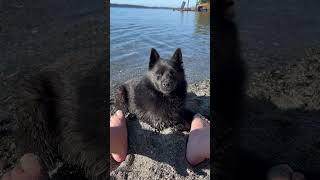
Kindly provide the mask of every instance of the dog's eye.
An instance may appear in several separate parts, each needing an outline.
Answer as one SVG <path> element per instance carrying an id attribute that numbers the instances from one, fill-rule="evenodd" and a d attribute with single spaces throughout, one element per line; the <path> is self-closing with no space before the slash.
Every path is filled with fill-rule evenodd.
<path id="1" fill-rule="evenodd" d="M 156 75 L 157 80 L 159 80 L 161 78 L 162 74 L 158 73 Z"/>
<path id="2" fill-rule="evenodd" d="M 163 75 L 163 71 L 162 70 L 158 70 L 156 73 L 156 76 L 162 76 Z"/>

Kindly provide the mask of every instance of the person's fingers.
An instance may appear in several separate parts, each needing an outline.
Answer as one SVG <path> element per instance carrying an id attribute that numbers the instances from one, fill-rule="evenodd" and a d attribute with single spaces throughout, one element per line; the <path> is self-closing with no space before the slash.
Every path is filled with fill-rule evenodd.
<path id="1" fill-rule="evenodd" d="M 293 171 L 289 165 L 285 164 L 282 164 L 275 166 L 271 168 L 270 169 L 267 174 L 267 180 L 291 180 L 291 179 L 293 172 Z"/>

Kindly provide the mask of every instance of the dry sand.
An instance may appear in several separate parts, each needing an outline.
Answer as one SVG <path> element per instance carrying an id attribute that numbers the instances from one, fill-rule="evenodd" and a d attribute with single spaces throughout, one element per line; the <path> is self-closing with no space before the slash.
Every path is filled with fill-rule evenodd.
<path id="1" fill-rule="evenodd" d="M 307 179 L 319 179 L 320 159 L 320 111 L 319 97 L 320 57 L 318 50 L 320 33 L 318 24 L 320 16 L 315 16 L 318 6 L 313 4 L 320 2 L 284 1 L 268 0 L 253 2 L 247 0 L 237 3 L 237 22 L 239 22 L 243 53 L 249 68 L 249 75 L 247 96 L 246 115 L 241 125 L 241 147 L 251 155 L 255 156 L 267 163 L 269 167 L 279 163 L 287 163 L 295 169 L 308 173 Z M 13 102 L 10 88 L 14 82 L 15 76 L 24 66 L 51 62 L 64 57 L 73 57 L 76 53 L 79 57 L 85 52 L 93 52 L 88 47 L 97 46 L 101 47 L 103 43 L 92 40 L 96 30 L 95 24 L 102 23 L 103 12 L 90 9 L 90 5 L 79 4 L 82 13 L 64 18 L 62 13 L 71 12 L 71 7 L 65 6 L 64 10 L 59 9 L 54 3 L 48 8 L 42 8 L 44 1 L 31 2 L 19 5 L 18 1 L 7 1 L 0 6 L 9 10 L 0 12 L 1 16 L 0 22 L 2 26 L 1 33 L 7 34 L 4 41 L 0 41 L 2 49 L 0 65 L 0 176 L 16 162 L 15 149 L 12 134 L 15 118 L 12 110 Z M 142 140 L 130 139 L 130 144 L 137 144 L 128 152 L 133 152 L 134 156 L 129 156 L 125 163 L 111 174 L 115 177 L 121 177 L 136 178 L 140 176 L 154 178 L 169 176 L 170 179 L 199 178 L 207 179 L 210 175 L 207 161 L 195 169 L 188 166 L 184 158 L 186 133 L 172 133 L 171 128 L 157 134 L 146 124 L 133 122 L 130 125 L 130 130 Z M 56 179 L 62 178 L 66 173 L 79 175 L 78 179 L 84 179 L 75 168 L 64 164 L 57 173 Z M 207 115 L 206 107 L 208 102 L 204 97 L 192 102 L 200 105 L 198 111 Z M 32 7 L 32 3 L 39 6 L 41 11 L 27 11 L 25 7 Z M 307 54 L 303 53 L 308 46 L 316 49 L 307 49 Z M 16 22 L 19 26 L 14 25 L 9 22 Z M 55 16 L 59 10 L 61 16 Z M 208 85 L 204 85 L 203 89 L 208 89 Z M 69 22 L 69 26 L 64 25 Z M 207 94 L 198 94 L 202 96 Z"/>
<path id="2" fill-rule="evenodd" d="M 119 165 L 114 161 L 111 162 L 113 171 L 110 176 L 114 179 L 210 179 L 209 161 L 206 161 L 195 167 L 191 167 L 187 162 L 185 158 L 186 145 L 188 132 L 179 132 L 174 128 L 169 128 L 162 131 L 158 132 L 147 124 L 136 120 L 128 120 L 129 144 L 129 154 L 126 160 Z M 205 80 L 196 83 L 189 86 L 188 90 L 189 91 L 187 108 L 188 107 L 194 111 L 209 116 L 210 81 L 209 80 Z"/>
<path id="3" fill-rule="evenodd" d="M 283 163 L 288 163 L 294 170 L 298 170 L 303 172 L 307 175 L 307 179 L 319 179 L 320 159 L 320 87 L 320 53 L 316 51 L 312 52 L 309 51 L 304 57 L 300 58 L 294 63 L 279 67 L 274 67 L 269 70 L 265 70 L 254 73 L 249 77 L 245 110 L 245 116 L 241 123 L 240 140 L 241 148 L 253 157 L 264 163 L 261 166 L 267 165 L 265 172 L 272 166 Z"/>
<path id="4" fill-rule="evenodd" d="M 129 142 L 129 155 L 126 161 L 121 164 L 116 170 L 111 173 L 111 176 L 120 179 L 127 177 L 130 179 L 157 179 L 161 178 L 174 179 L 209 179 L 210 175 L 209 166 L 209 161 L 206 161 L 194 168 L 189 166 L 185 158 L 185 149 L 188 132 L 178 132 L 173 128 L 166 129 L 159 133 L 145 123 L 134 121 L 128 122 Z M 0 177 L 16 163 L 15 146 L 13 137 L 14 119 L 14 114 L 5 111 L 1 111 L 0 128 L 1 137 L 0 138 Z M 205 81 L 198 82 L 189 86 L 188 106 L 191 107 L 195 111 L 208 116 L 209 112 L 210 80 L 203 80 Z M 59 164 L 57 169 L 49 172 L 55 179 L 62 179 L 67 177 L 74 179 L 85 179 L 82 175 L 81 171 L 75 167 L 59 161 L 57 160 Z M 14 103 L 9 98 L 7 102 L 9 105 Z M 7 108 L 11 106 L 1 106 L 1 110 Z M 118 164 L 114 164 L 115 168 Z M 11 97 L 8 93 L 7 96 Z"/>
<path id="5" fill-rule="evenodd" d="M 248 76 L 246 98 L 245 117 L 241 123 L 241 146 L 251 157 L 255 157 L 266 165 L 263 174 L 271 167 L 279 163 L 288 163 L 293 169 L 302 171 L 307 174 L 307 179 L 319 179 L 320 159 L 320 130 L 320 98 L 319 94 L 320 84 L 320 38 L 320 18 L 318 9 L 320 1 L 265 0 L 257 1 L 244 0 L 235 2 L 236 22 L 238 24 L 243 56 L 247 66 Z M 251 165 L 248 171 L 255 172 L 250 168 L 264 165 L 259 163 Z M 246 159 L 241 163 L 245 164 Z"/>

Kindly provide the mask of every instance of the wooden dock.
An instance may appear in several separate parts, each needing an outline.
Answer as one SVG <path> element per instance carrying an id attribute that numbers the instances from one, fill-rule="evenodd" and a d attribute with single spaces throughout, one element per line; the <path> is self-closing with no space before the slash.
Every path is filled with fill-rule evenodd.
<path id="1" fill-rule="evenodd" d="M 186 9 L 185 6 L 186 2 L 184 0 L 182 3 L 180 8 L 175 8 L 172 10 L 183 11 L 194 11 L 194 9 L 190 8 L 189 7 L 189 0 L 188 0 Z"/>
<path id="2" fill-rule="evenodd" d="M 195 9 L 189 8 L 183 8 L 185 9 L 177 8 L 172 9 L 175 11 L 195 11 Z"/>

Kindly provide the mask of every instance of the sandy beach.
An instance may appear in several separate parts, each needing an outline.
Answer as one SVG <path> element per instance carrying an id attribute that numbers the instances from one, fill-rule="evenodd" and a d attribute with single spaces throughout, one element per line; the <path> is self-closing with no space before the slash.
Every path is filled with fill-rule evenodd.
<path id="1" fill-rule="evenodd" d="M 111 169 L 113 170 L 110 175 L 112 179 L 159 179 L 210 179 L 210 165 L 208 160 L 195 167 L 190 166 L 187 162 L 185 156 L 188 131 L 178 132 L 176 127 L 168 128 L 158 132 L 153 128 L 147 124 L 136 120 L 132 120 L 128 122 L 129 142 L 129 154 L 124 162 L 119 164 L 112 160 L 111 161 Z M 188 89 L 187 108 L 192 109 L 194 112 L 198 112 L 206 116 L 209 116 L 210 94 L 210 80 L 203 80 L 189 85 Z"/>
<path id="2" fill-rule="evenodd" d="M 241 149 L 264 164 L 248 164 L 245 158 L 242 162 L 244 167 L 250 172 L 254 172 L 254 167 L 262 167 L 266 170 L 259 175 L 262 179 L 268 168 L 279 163 L 287 163 L 293 168 L 306 174 L 307 179 L 315 180 L 319 179 L 320 159 L 320 61 L 320 31 L 318 23 L 320 16 L 315 15 L 319 6 L 307 2 L 289 1 L 261 1 L 253 2 L 246 0 L 237 4 L 236 12 L 242 46 L 243 57 L 247 65 L 248 74 L 245 107 L 245 116 L 240 124 L 240 141 Z M 85 2 L 78 3 L 76 12 L 72 6 L 58 7 L 58 0 L 50 4 L 40 1 L 21 4 L 15 1 L 0 4 L 7 11 L 0 11 L 2 17 L 0 21 L 5 40 L 0 42 L 1 47 L 0 64 L 0 177 L 13 166 L 17 159 L 15 152 L 16 147 L 13 137 L 15 122 L 13 90 L 18 79 L 24 75 L 23 70 L 30 66 L 43 66 L 50 63 L 71 58 L 82 60 L 89 58 L 97 59 L 103 57 L 103 39 L 102 35 L 103 15 L 103 7 L 99 7 L 98 2 L 86 4 Z M 120 179 L 154 178 L 181 179 L 208 179 L 214 176 L 214 172 L 210 174 L 208 161 L 204 162 L 195 168 L 190 167 L 185 160 L 185 145 L 187 138 L 187 132 L 176 132 L 174 128 L 157 133 L 149 125 L 132 121 L 128 124 L 130 137 L 129 142 L 129 156 L 118 168 L 116 163 L 110 176 Z M 209 115 L 210 80 L 205 80 L 190 85 L 189 90 L 188 107 L 205 115 Z M 69 177 L 73 179 L 85 179 L 81 171 L 77 167 L 58 161 L 57 169 L 49 171 L 54 180 Z M 32 4 L 37 4 L 37 11 L 31 11 Z M 58 17 L 56 12 L 60 12 Z"/>

